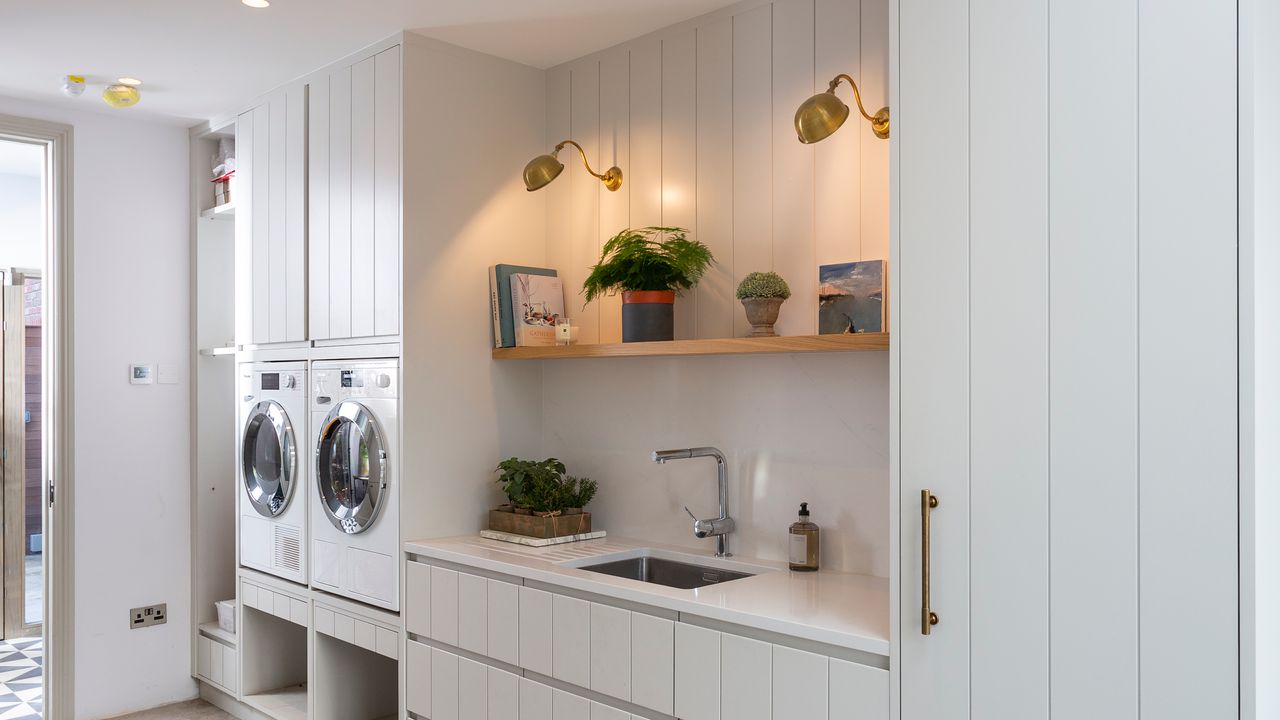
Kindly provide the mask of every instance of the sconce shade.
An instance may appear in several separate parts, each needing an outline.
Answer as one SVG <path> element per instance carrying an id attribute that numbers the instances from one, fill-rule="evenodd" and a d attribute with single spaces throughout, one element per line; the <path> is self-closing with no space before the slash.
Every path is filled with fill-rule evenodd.
<path id="1" fill-rule="evenodd" d="M 541 189 L 552 182 L 564 170 L 564 166 L 555 156 L 544 154 L 536 157 L 527 164 L 524 169 L 524 180 L 527 190 L 531 192 Z"/>
<path id="2" fill-rule="evenodd" d="M 832 134 L 843 125 L 850 113 L 850 108 L 831 91 L 825 91 L 812 96 L 803 102 L 796 111 L 794 122 L 799 141 L 806 144 L 819 142 Z"/>

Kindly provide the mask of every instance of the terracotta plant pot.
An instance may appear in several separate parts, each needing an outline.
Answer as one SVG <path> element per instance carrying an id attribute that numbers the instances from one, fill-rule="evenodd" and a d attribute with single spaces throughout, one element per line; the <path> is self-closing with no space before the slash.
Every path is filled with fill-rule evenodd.
<path id="1" fill-rule="evenodd" d="M 776 336 L 774 325 L 777 320 L 784 298 L 745 298 L 741 300 L 748 322 L 752 325 L 751 337 L 765 337 Z"/>
<path id="2" fill-rule="evenodd" d="M 624 342 L 668 341 L 674 339 L 674 311 L 675 291 L 624 291 L 623 296 L 622 321 Z"/>

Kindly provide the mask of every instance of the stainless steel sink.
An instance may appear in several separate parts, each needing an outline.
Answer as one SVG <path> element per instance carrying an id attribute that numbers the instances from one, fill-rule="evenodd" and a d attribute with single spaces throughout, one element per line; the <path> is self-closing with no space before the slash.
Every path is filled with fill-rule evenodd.
<path id="1" fill-rule="evenodd" d="M 680 562 L 652 556 L 642 556 L 627 559 L 611 561 L 592 565 L 582 565 L 579 569 L 681 589 L 693 589 L 753 576 L 753 573 L 733 571 L 719 568 Z"/>

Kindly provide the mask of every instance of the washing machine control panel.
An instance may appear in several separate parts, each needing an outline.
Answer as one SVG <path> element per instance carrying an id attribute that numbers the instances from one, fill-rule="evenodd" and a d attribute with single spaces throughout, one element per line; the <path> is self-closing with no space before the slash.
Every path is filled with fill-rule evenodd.
<path id="1" fill-rule="evenodd" d="M 327 408 L 347 399 L 374 398 L 396 398 L 398 390 L 398 374 L 395 367 L 345 367 L 313 369 L 313 406 L 318 410 Z"/>
<path id="2" fill-rule="evenodd" d="M 283 372 L 279 371 L 263 372 L 256 373 L 256 389 L 260 391 L 271 392 L 301 391 L 303 386 L 302 373 L 297 371 Z"/>

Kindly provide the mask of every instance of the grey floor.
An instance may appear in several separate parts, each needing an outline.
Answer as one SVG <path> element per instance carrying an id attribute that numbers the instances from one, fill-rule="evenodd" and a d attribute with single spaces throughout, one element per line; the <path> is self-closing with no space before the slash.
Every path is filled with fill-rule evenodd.
<path id="1" fill-rule="evenodd" d="M 233 716 L 202 700 L 197 699 L 118 717 L 116 720 L 234 720 Z"/>

